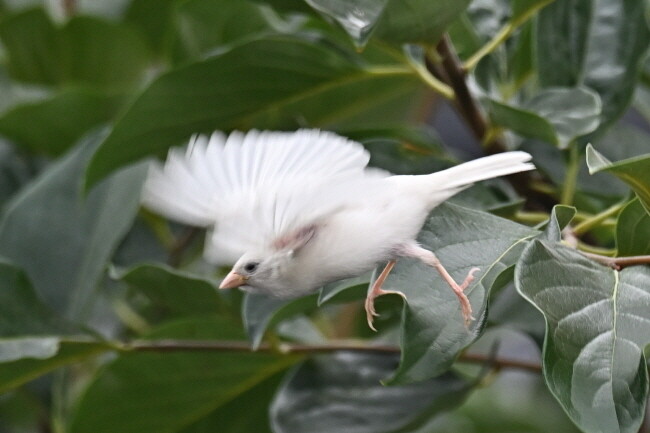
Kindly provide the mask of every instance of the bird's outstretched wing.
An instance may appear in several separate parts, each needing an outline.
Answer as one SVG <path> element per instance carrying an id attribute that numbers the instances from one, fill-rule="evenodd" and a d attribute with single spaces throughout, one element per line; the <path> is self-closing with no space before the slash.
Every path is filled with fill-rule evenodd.
<path id="1" fill-rule="evenodd" d="M 212 262 L 225 264 L 234 262 L 244 252 L 267 245 L 288 230 L 297 228 L 333 211 L 362 192 L 369 155 L 361 145 L 332 133 L 315 130 L 301 130 L 291 133 L 263 131 L 235 132 L 227 136 L 217 132 L 208 137 L 199 135 L 192 138 L 187 149 L 172 149 L 164 165 L 154 164 L 151 168 L 144 188 L 142 201 L 146 207 L 181 223 L 210 228 L 211 232 L 206 242 L 206 256 Z"/>

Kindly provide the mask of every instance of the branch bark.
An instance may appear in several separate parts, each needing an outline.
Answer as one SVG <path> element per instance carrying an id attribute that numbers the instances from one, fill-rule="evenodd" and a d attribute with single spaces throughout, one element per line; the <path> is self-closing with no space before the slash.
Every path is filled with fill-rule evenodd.
<path id="1" fill-rule="evenodd" d="M 466 72 L 452 45 L 448 35 L 444 35 L 436 47 L 437 53 L 442 58 L 439 64 L 427 59 L 426 65 L 429 71 L 439 79 L 449 85 L 455 91 L 455 106 L 460 114 L 465 120 L 473 134 L 483 145 L 485 151 L 489 154 L 501 153 L 508 150 L 506 144 L 498 137 L 488 137 L 488 123 L 477 101 L 472 94 L 466 82 Z M 556 200 L 531 187 L 532 179 L 531 174 L 527 172 L 513 174 L 506 177 L 518 193 L 530 199 L 530 206 L 549 211 L 556 204 Z"/>
<path id="2" fill-rule="evenodd" d="M 580 251 L 583 255 L 597 262 L 610 267 L 617 270 L 630 266 L 650 264 L 650 255 L 633 256 L 625 257 L 611 257 Z"/>
<path id="3" fill-rule="evenodd" d="M 63 0 L 62 4 L 64 12 L 67 17 L 72 17 L 76 12 L 76 0 Z"/>
<path id="4" fill-rule="evenodd" d="M 201 230 L 195 227 L 189 227 L 182 233 L 171 248 L 169 254 L 167 262 L 170 266 L 177 267 L 179 266 L 181 262 L 182 256 L 185 251 L 199 234 Z"/>
<path id="5" fill-rule="evenodd" d="M 397 354 L 401 352 L 399 347 L 391 345 L 376 345 L 342 341 L 323 344 L 281 344 L 277 346 L 273 346 L 267 343 L 262 343 L 256 352 L 252 350 L 249 343 L 244 341 L 219 341 L 197 340 L 157 340 L 153 341 L 135 341 L 125 346 L 125 350 L 153 352 L 212 351 L 212 352 L 227 351 L 259 353 L 274 352 L 285 354 L 309 354 L 330 353 L 340 351 L 348 351 L 372 353 Z M 536 363 L 477 354 L 463 354 L 458 358 L 459 362 L 478 364 L 490 364 L 498 368 L 508 368 L 524 370 L 539 373 L 542 365 Z"/>

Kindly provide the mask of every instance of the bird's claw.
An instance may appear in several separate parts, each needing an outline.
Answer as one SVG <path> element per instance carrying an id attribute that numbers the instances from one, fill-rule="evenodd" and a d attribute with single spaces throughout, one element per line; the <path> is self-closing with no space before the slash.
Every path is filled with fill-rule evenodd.
<path id="1" fill-rule="evenodd" d="M 461 285 L 456 285 L 452 288 L 454 292 L 458 298 L 460 303 L 465 326 L 468 327 L 475 318 L 472 315 L 472 308 L 468 298 L 464 292 L 474 279 L 474 273 L 480 270 L 478 267 L 471 268 L 466 277 Z"/>
<path id="2" fill-rule="evenodd" d="M 388 294 L 395 294 L 400 296 L 406 301 L 406 297 L 401 291 L 390 290 L 376 289 L 369 292 L 365 301 L 365 307 L 368 325 L 373 331 L 377 332 L 377 329 L 373 326 L 374 317 L 378 317 L 380 315 L 376 311 L 374 305 L 374 301 L 377 297 Z"/>
<path id="3" fill-rule="evenodd" d="M 474 268 L 471 268 L 462 284 L 460 286 L 461 291 L 464 291 L 471 283 L 474 279 L 475 278 L 473 274 L 479 271 L 481 269 L 477 267 L 472 267 Z"/>

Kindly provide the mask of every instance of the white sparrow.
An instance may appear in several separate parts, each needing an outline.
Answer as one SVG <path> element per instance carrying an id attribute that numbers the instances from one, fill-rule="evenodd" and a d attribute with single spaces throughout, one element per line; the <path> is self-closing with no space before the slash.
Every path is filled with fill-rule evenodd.
<path id="1" fill-rule="evenodd" d="M 413 257 L 437 269 L 458 297 L 466 324 L 471 320 L 471 305 L 463 291 L 470 283 L 477 268 L 472 269 L 461 284 L 457 284 L 432 252 L 421 247 L 415 240 L 430 211 L 443 201 L 478 181 L 533 169 L 529 153 L 517 151 L 488 156 L 428 175 L 394 175 L 366 167 L 370 156 L 361 144 L 329 132 L 305 129 L 292 132 L 251 131 L 247 133 L 234 132 L 227 136 L 216 131 L 210 137 L 199 135 L 192 138 L 186 150 L 172 149 L 164 165 L 156 163 L 151 167 L 143 192 L 143 205 L 180 223 L 208 228 L 204 254 L 207 261 L 216 264 L 235 264 L 221 283 L 220 288 L 240 287 L 247 291 L 281 297 L 294 297 L 310 293 L 329 282 L 362 274 L 382 263 L 389 263 L 369 290 L 365 305 L 370 328 L 375 314 L 374 298 L 387 292 L 380 287 L 399 257 Z"/>

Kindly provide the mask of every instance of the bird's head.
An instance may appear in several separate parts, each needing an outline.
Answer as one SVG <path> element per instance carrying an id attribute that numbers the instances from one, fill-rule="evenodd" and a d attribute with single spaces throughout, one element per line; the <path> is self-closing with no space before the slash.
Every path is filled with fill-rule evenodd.
<path id="1" fill-rule="evenodd" d="M 292 295 L 292 289 L 296 279 L 296 257 L 314 236 L 316 230 L 316 226 L 310 226 L 289 233 L 276 239 L 269 247 L 259 251 L 248 252 L 241 256 L 227 276 L 222 281 L 219 287 L 225 289 L 239 287 L 253 293 L 261 293 L 275 296 L 286 297 Z"/>

